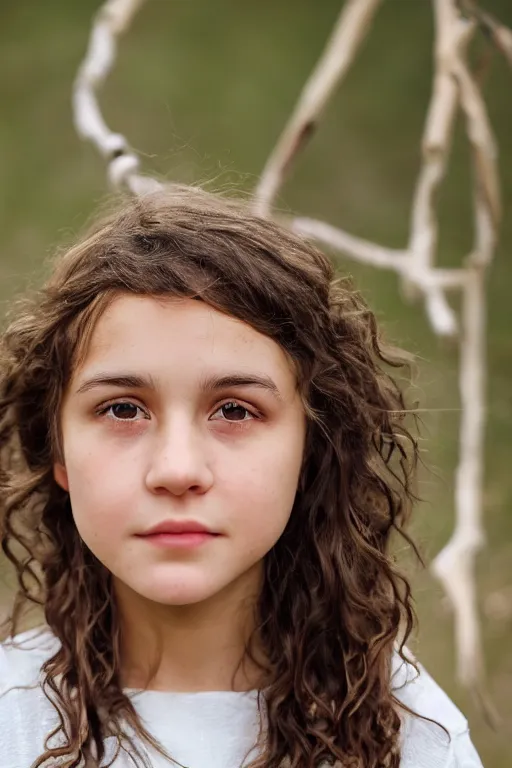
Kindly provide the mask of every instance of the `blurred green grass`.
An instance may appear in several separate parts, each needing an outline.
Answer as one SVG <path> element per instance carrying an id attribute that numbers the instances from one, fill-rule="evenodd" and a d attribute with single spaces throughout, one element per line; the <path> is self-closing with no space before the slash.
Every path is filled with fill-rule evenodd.
<path id="1" fill-rule="evenodd" d="M 108 124 L 125 135 L 142 154 L 144 170 L 184 182 L 213 180 L 216 187 L 251 190 L 339 13 L 339 0 L 327 0 L 314 4 L 305 0 L 240 4 L 229 2 L 151 0 L 121 43 L 119 61 L 100 98 Z M 62 243 L 71 240 L 106 194 L 104 164 L 91 147 L 80 143 L 72 127 L 70 101 L 72 81 L 87 44 L 91 18 L 99 2 L 26 1 L 1 8 L 0 43 L 1 96 L 0 147 L 3 169 L 0 204 L 0 304 L 2 312 L 11 296 L 28 283 L 40 282 L 46 258 Z M 373 29 L 349 75 L 328 108 L 317 135 L 300 158 L 278 201 L 280 206 L 332 222 L 377 242 L 401 247 L 406 241 L 411 198 L 419 163 L 420 138 L 431 85 L 432 14 L 429 0 L 387 0 L 377 15 Z M 439 588 L 427 571 L 413 573 L 421 630 L 415 648 L 425 664 L 469 717 L 474 739 L 487 768 L 509 768 L 511 760 L 507 739 L 512 691 L 511 605 L 501 618 L 486 614 L 489 595 L 508 588 L 508 601 L 512 603 L 512 475 L 510 471 L 512 418 L 512 313 L 510 308 L 512 224 L 512 73 L 498 54 L 493 55 L 484 90 L 499 144 L 505 213 L 500 246 L 489 276 L 488 357 L 488 417 L 486 439 L 485 508 L 488 542 L 477 563 L 490 691 L 504 719 L 502 731 L 493 734 L 454 677 L 453 627 Z M 393 275 L 339 260 L 339 269 L 350 272 L 378 315 L 389 336 L 420 356 L 425 458 L 434 471 L 422 474 L 421 493 L 425 500 L 417 509 L 413 528 L 428 559 L 446 542 L 453 525 L 453 477 L 458 451 L 458 348 L 435 339 L 420 307 L 403 304 Z M 457 127 L 449 177 L 441 193 L 440 263 L 456 266 L 468 251 L 472 237 L 469 159 L 462 121 Z M 512 27 L 511 0 L 482 0 L 483 5 Z"/>

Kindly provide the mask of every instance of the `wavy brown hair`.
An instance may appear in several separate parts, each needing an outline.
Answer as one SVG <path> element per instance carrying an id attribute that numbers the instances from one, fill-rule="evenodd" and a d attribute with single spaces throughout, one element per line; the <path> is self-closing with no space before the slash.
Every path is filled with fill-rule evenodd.
<path id="1" fill-rule="evenodd" d="M 290 520 L 281 538 L 265 558 L 265 580 L 256 609 L 256 635 L 266 657 L 268 726 L 260 738 L 259 768 L 313 768 L 323 763 L 362 768 L 398 768 L 400 716 L 390 683 L 393 648 L 402 649 L 415 621 L 408 581 L 397 569 L 389 544 L 394 531 L 409 539 L 403 529 L 413 500 L 412 480 L 419 449 L 407 426 L 408 411 L 392 370 L 407 364 L 408 356 L 383 344 L 374 316 L 346 278 L 337 278 L 330 260 L 309 243 L 275 223 L 253 215 L 247 206 L 194 189 L 173 188 L 126 202 L 55 262 L 50 279 L 38 293 L 16 304 L 0 345 L 0 531 L 3 551 L 17 571 L 18 589 L 7 633 L 16 634 L 23 606 L 42 605 L 46 623 L 60 642 L 59 650 L 43 664 L 43 689 L 59 713 L 61 746 L 47 746 L 34 766 L 50 765 L 52 758 L 65 756 L 62 766 L 95 765 L 104 758 L 104 737 L 112 736 L 143 765 L 146 761 L 136 742 L 156 745 L 121 686 L 119 626 L 109 573 L 81 541 L 73 521 L 69 497 L 54 481 L 52 465 L 61 454 L 58 411 L 73 369 L 84 354 L 91 331 L 109 302 L 118 294 L 196 298 L 244 322 L 279 343 L 294 363 L 308 422 L 303 467 Z"/>

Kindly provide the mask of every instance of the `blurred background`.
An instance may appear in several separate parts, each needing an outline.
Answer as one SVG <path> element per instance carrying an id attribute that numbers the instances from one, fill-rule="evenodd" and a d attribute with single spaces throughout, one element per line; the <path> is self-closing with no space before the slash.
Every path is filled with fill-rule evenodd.
<path id="1" fill-rule="evenodd" d="M 328 36 L 341 7 L 341 0 L 261 0 L 257 3 L 236 3 L 232 0 L 148 0 L 121 44 L 118 62 L 99 99 L 109 127 L 124 134 L 142 156 L 142 170 L 181 182 L 214 180 L 214 187 L 251 191 Z M 86 49 L 92 16 L 101 4 L 96 0 L 67 3 L 57 0 L 11 2 L 0 2 L 0 154 L 3 171 L 0 187 L 0 310 L 3 318 L 8 301 L 28 284 L 40 283 L 48 256 L 78 233 L 108 192 L 104 164 L 93 148 L 79 141 L 72 126 L 70 99 L 73 78 Z M 298 213 L 323 219 L 377 243 L 399 247 L 406 245 L 411 198 L 420 160 L 420 140 L 431 87 L 433 24 L 430 0 L 386 0 L 350 73 L 329 106 L 316 136 L 300 157 L 277 203 Z M 452 618 L 440 589 L 428 571 L 411 570 L 421 629 L 414 647 L 422 661 L 469 718 L 473 736 L 486 768 L 510 768 L 512 756 L 506 733 L 512 725 L 512 315 L 512 73 L 501 56 L 483 42 L 479 45 L 486 65 L 484 91 L 500 150 L 501 178 L 505 213 L 497 257 L 489 272 L 488 379 L 485 486 L 486 547 L 478 559 L 478 580 L 490 693 L 504 721 L 500 732 L 491 731 L 471 698 L 456 684 Z M 428 561 L 447 541 L 454 523 L 453 474 L 458 459 L 458 345 L 439 341 L 431 331 L 421 307 L 403 304 L 395 275 L 338 259 L 339 271 L 351 273 L 391 338 L 419 356 L 425 458 L 432 471 L 423 474 L 420 492 L 425 501 L 418 506 L 412 528 Z M 460 119 L 448 179 L 441 191 L 440 263 L 457 267 L 470 248 L 472 236 L 470 160 Z M 482 0 L 482 6 L 512 27 L 512 0 Z M 6 606 L 10 591 L 0 587 L 0 606 Z"/>

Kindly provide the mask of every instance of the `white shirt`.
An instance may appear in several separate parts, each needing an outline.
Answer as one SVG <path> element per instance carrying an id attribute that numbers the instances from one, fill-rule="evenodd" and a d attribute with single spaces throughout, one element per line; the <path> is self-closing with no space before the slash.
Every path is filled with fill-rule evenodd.
<path id="1" fill-rule="evenodd" d="M 221 692 L 178 693 L 154 691 L 127 691 L 144 724 L 177 761 L 188 768 L 238 768 L 249 763 L 256 755 L 252 748 L 258 735 L 259 717 L 256 692 Z M 0 645 L 0 768 L 29 768 L 44 751 L 44 742 L 49 733 L 58 723 L 57 713 L 41 689 L 41 664 L 59 648 L 59 641 L 48 631 L 32 630 L 17 636 L 15 648 L 9 641 Z M 442 724 L 450 734 L 450 741 L 443 730 L 433 723 L 405 714 L 403 718 L 401 768 L 482 768 L 481 762 L 471 742 L 466 719 L 422 667 L 418 676 L 411 665 L 406 665 L 396 655 L 392 680 L 392 686 L 396 697 L 413 710 Z M 147 750 L 153 768 L 168 768 L 171 764 L 157 754 Z M 127 768 L 134 764 L 121 752 L 112 764 L 112 768 Z M 114 755 L 115 739 L 109 738 L 106 742 L 106 764 Z M 33 686 L 20 689 L 15 686 Z"/>

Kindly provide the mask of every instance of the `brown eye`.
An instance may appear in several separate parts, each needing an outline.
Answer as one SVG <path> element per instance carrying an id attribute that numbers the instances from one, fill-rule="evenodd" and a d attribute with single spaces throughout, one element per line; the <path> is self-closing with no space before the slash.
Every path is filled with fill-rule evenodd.
<path id="1" fill-rule="evenodd" d="M 122 403 L 117 403 L 110 405 L 108 409 L 114 418 L 120 420 L 133 420 L 137 417 L 138 413 L 141 409 L 137 406 L 132 403 L 126 402 Z"/>
<path id="2" fill-rule="evenodd" d="M 223 405 L 219 410 L 223 415 L 226 420 L 231 421 L 242 421 L 246 420 L 247 415 L 251 416 L 250 412 L 244 407 L 235 402 L 231 402 Z"/>

